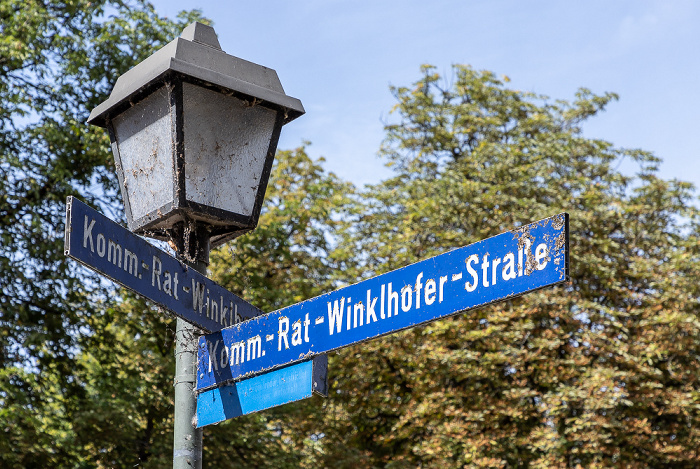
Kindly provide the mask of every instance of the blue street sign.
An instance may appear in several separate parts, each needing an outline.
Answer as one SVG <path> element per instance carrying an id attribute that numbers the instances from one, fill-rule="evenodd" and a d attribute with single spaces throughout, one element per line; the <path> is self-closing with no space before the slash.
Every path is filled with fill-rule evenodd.
<path id="1" fill-rule="evenodd" d="M 197 395 L 197 428 L 226 420 L 310 397 L 315 393 L 325 397 L 327 393 L 327 355 L 319 355 L 312 359 L 235 383 L 208 390 Z"/>
<path id="2" fill-rule="evenodd" d="M 197 390 L 203 390 L 230 381 L 244 378 L 331 351 L 461 312 L 518 296 L 531 291 L 568 281 L 568 215 L 563 213 L 405 267 L 279 310 L 199 338 L 198 355 Z"/>
<path id="3" fill-rule="evenodd" d="M 65 254 L 88 267 L 165 308 L 185 320 L 208 332 L 214 332 L 264 313 L 260 310 L 148 242 L 127 230 L 75 198 L 69 196 L 67 204 L 65 244 Z"/>

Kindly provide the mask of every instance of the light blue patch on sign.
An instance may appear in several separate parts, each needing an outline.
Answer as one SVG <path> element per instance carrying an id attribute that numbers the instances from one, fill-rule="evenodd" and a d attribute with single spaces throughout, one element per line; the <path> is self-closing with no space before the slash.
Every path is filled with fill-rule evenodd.
<path id="1" fill-rule="evenodd" d="M 241 381 L 209 390 L 197 395 L 197 428 L 201 427 L 310 397 L 314 391 L 325 396 L 326 384 L 327 357 L 324 355 L 315 360 L 310 360 Z"/>

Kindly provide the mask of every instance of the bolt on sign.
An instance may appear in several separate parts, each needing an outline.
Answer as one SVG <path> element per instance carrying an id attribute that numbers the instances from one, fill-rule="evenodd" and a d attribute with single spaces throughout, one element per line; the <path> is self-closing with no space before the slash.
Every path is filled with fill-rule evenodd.
<path id="1" fill-rule="evenodd" d="M 519 296 L 539 289 L 564 283 L 569 280 L 569 241 L 568 214 L 562 213 L 402 268 L 200 337 L 198 345 L 198 367 L 196 389 L 201 391 L 305 360 L 311 357 L 459 313 Z"/>
<path id="2" fill-rule="evenodd" d="M 127 288 L 162 306 L 176 315 L 207 332 L 213 332 L 263 314 L 262 311 L 178 260 L 122 227 L 77 199 L 69 196 L 67 204 L 65 244 L 65 254 L 91 269 L 104 275 Z"/>

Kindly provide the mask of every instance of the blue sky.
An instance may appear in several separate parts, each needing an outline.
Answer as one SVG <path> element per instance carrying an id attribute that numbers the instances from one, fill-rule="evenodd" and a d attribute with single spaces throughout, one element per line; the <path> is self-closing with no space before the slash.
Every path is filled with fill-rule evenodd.
<path id="1" fill-rule="evenodd" d="M 577 89 L 584 86 L 597 93 L 616 92 L 621 98 L 585 126 L 585 136 L 605 139 L 620 147 L 645 149 L 664 159 L 661 176 L 690 181 L 700 188 L 700 123 L 696 113 L 700 106 L 700 1 L 650 1 L 636 0 L 572 2 L 544 1 L 393 0 L 355 1 L 256 1 L 158 0 L 153 2 L 159 14 L 174 17 L 179 10 L 198 8 L 213 21 L 223 49 L 230 54 L 276 69 L 286 93 L 301 100 L 308 113 L 283 128 L 279 149 L 292 149 L 307 140 L 312 143 L 308 150 L 312 157 L 325 156 L 327 169 L 356 184 L 373 183 L 390 174 L 376 154 L 383 137 L 383 124 L 395 102 L 389 91 L 389 85 L 408 85 L 419 79 L 419 65 L 429 63 L 448 75 L 452 64 L 462 63 L 510 77 L 510 87 L 546 95 L 554 99 L 572 99 Z"/>

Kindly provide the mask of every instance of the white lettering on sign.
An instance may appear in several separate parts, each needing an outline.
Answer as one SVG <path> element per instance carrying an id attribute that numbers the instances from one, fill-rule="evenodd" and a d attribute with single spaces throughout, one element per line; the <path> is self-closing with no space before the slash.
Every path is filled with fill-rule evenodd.
<path id="1" fill-rule="evenodd" d="M 478 263 L 478 255 L 474 254 L 467 258 L 466 263 L 467 270 L 472 279 L 471 283 L 467 282 L 465 285 L 465 289 L 469 292 L 473 292 L 477 288 L 478 284 L 478 275 L 476 271 L 472 266 L 473 263 Z"/>
<path id="2" fill-rule="evenodd" d="M 194 311 L 203 316 L 204 302 L 204 295 L 205 285 L 199 283 L 192 279 L 192 284 L 193 306 Z"/>
<path id="3" fill-rule="evenodd" d="M 405 285 L 401 290 L 401 308 L 403 312 L 407 312 L 411 309 L 413 298 L 413 293 L 411 285 Z"/>
<path id="4" fill-rule="evenodd" d="M 121 269 L 122 257 L 122 247 L 117 243 L 109 239 L 108 246 L 108 253 L 107 251 L 108 260 Z"/>
<path id="5" fill-rule="evenodd" d="M 335 327 L 337 333 L 341 333 L 343 315 L 345 302 L 345 298 L 341 298 L 340 306 L 337 299 L 335 301 L 332 308 L 330 302 L 328 302 L 329 335 L 333 335 Z"/>
<path id="6" fill-rule="evenodd" d="M 213 371 L 212 370 L 212 366 L 213 364 L 215 370 L 218 370 L 218 364 L 217 360 L 213 360 L 212 357 L 216 357 L 216 351 L 221 344 L 221 340 L 216 340 L 214 344 L 209 343 L 208 345 L 209 359 L 209 372 Z"/>
<path id="7" fill-rule="evenodd" d="M 416 300 L 416 309 L 420 309 L 421 302 L 420 301 L 420 292 L 423 286 L 421 282 L 422 279 L 424 275 L 423 272 L 422 272 L 417 275 L 415 286 Z"/>
<path id="8" fill-rule="evenodd" d="M 90 251 L 94 253 L 94 244 L 92 235 L 92 231 L 94 227 L 96 222 L 93 218 L 88 225 L 88 217 L 86 214 L 85 219 L 83 238 L 83 248 L 87 248 L 88 240 L 90 244 Z"/>
<path id="9" fill-rule="evenodd" d="M 235 343 L 230 346 L 230 362 L 231 366 L 240 364 L 245 361 L 245 341 L 242 341 Z"/>
<path id="10" fill-rule="evenodd" d="M 215 321 L 225 327 L 233 325 L 242 321 L 243 319 L 238 312 L 238 305 L 234 305 L 233 301 L 229 300 L 228 305 L 225 301 L 223 295 L 219 295 L 218 300 L 210 298 L 210 290 L 204 285 L 192 279 L 191 289 L 193 310 L 199 314 Z M 154 269 L 153 276 L 156 277 L 155 256 L 154 259 Z M 176 273 L 174 281 L 176 287 L 178 281 Z M 157 274 L 160 275 L 160 269 Z"/>
<path id="11" fill-rule="evenodd" d="M 515 264 L 515 258 L 514 254 L 509 252 L 504 258 L 504 266 L 502 270 L 502 277 L 504 281 L 515 279 L 517 275 Z"/>
<path id="12" fill-rule="evenodd" d="M 96 219 L 91 219 L 86 215 L 84 219 L 83 244 L 83 248 L 90 249 L 90 252 L 95 253 L 102 258 L 107 257 L 108 262 L 119 268 L 123 266 L 123 270 L 137 278 L 141 278 L 138 268 L 138 259 L 136 255 L 114 240 L 105 238 L 103 233 L 92 234 L 96 223 Z"/>
<path id="13" fill-rule="evenodd" d="M 124 251 L 124 262 L 123 267 L 125 271 L 131 274 L 136 277 L 141 278 L 140 274 L 138 274 L 138 258 L 136 254 L 131 252 L 130 250 L 125 248 Z"/>
<path id="14" fill-rule="evenodd" d="M 366 319 L 367 317 L 366 323 L 369 324 L 372 322 L 377 322 L 377 318 L 375 310 L 377 299 L 376 297 L 372 298 L 371 294 L 371 290 L 367 289 L 367 306 Z"/>
<path id="15" fill-rule="evenodd" d="M 279 321 L 278 338 L 278 351 L 282 350 L 282 341 L 284 340 L 285 347 L 283 348 L 288 349 L 289 347 L 289 342 L 287 337 L 289 330 L 289 319 L 286 317 L 280 317 L 278 323 Z"/>
<path id="16" fill-rule="evenodd" d="M 247 360 L 250 361 L 265 355 L 265 353 L 262 347 L 262 341 L 260 335 L 255 335 L 257 336 L 247 339 Z"/>
<path id="17" fill-rule="evenodd" d="M 234 308 L 232 313 L 234 316 L 234 324 L 238 324 L 239 323 L 243 320 L 242 316 L 238 313 L 238 305 L 236 304 L 235 303 Z"/>
<path id="18" fill-rule="evenodd" d="M 167 271 L 163 272 L 161 260 L 156 256 L 152 256 L 152 265 L 151 286 L 156 287 L 160 291 L 162 291 L 169 296 L 179 299 L 178 294 L 179 277 L 177 272 L 171 273 Z"/>
<path id="19" fill-rule="evenodd" d="M 537 270 L 541 270 L 545 268 L 547 264 L 546 258 L 548 253 L 547 246 L 543 243 L 537 246 L 535 254 L 535 261 Z"/>

